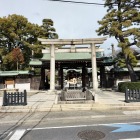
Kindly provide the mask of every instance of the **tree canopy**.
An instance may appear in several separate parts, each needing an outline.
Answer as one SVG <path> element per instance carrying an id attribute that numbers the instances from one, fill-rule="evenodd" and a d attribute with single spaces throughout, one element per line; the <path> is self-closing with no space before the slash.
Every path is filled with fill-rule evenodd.
<path id="1" fill-rule="evenodd" d="M 53 26 L 53 21 L 50 19 L 44 19 L 41 26 L 29 22 L 28 19 L 21 15 L 18 15 L 14 14 L 12 15 L 8 15 L 10 16 L 0 18 L 0 56 L 2 60 L 3 64 L 3 65 L 2 69 L 7 70 L 13 70 L 18 68 L 16 67 L 18 66 L 14 65 L 14 57 L 11 52 L 16 48 L 19 48 L 21 53 L 22 53 L 24 62 L 21 63 L 23 68 L 25 69 L 29 67 L 28 65 L 31 57 L 32 55 L 32 50 L 34 53 L 34 57 L 41 57 L 42 55 L 41 51 L 43 47 L 37 39 L 38 37 L 51 38 L 56 38 L 59 36 L 55 33 L 55 29 Z M 11 64 L 12 62 L 13 64 L 12 66 Z"/>
<path id="2" fill-rule="evenodd" d="M 136 61 L 136 57 L 133 54 L 130 48 L 132 46 L 140 46 L 140 25 L 139 27 L 140 21 L 140 0 L 105 0 L 105 7 L 107 7 L 107 11 L 108 13 L 103 17 L 101 21 L 98 21 L 98 22 L 100 26 L 98 30 L 97 29 L 98 35 L 107 35 L 111 37 L 115 37 L 115 38 L 118 42 L 118 46 L 120 47 L 122 51 L 122 55 L 124 56 L 124 59 L 130 75 L 131 81 L 136 81 L 136 75 L 133 69 L 132 61 L 133 59 L 133 62 Z"/>
<path id="3" fill-rule="evenodd" d="M 49 39 L 57 39 L 58 38 L 58 34 L 56 33 L 56 29 L 53 27 L 54 25 L 53 21 L 50 19 L 43 19 L 42 22 L 42 26 L 41 26 L 43 30 L 43 31 L 42 37 Z"/>

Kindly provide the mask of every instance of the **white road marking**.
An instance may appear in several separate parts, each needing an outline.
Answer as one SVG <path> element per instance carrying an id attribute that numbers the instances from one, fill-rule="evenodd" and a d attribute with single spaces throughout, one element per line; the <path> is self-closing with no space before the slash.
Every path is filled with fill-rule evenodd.
<path id="1" fill-rule="evenodd" d="M 140 110 L 135 110 L 137 111 L 124 111 L 123 113 L 126 115 L 133 115 L 131 114 L 135 115 L 139 115 L 140 114 Z"/>
<path id="2" fill-rule="evenodd" d="M 140 140 L 140 138 L 133 138 L 131 139 L 119 139 L 122 140 Z"/>
<path id="3" fill-rule="evenodd" d="M 26 130 L 24 129 L 18 129 L 20 130 L 16 130 L 15 132 L 9 140 L 20 140 L 20 139 L 23 135 Z"/>
<path id="4" fill-rule="evenodd" d="M 79 125 L 67 126 L 63 126 L 53 127 L 49 127 L 35 128 L 28 128 L 27 131 L 34 130 L 38 130 L 51 129 L 57 129 L 70 128 L 84 127 L 93 126 L 103 126 L 104 125 L 105 126 L 117 124 L 140 124 L 140 122 L 132 122 L 128 123 L 117 123 L 103 124 L 98 124 L 84 125 Z"/>
<path id="5" fill-rule="evenodd" d="M 8 135 L 7 137 L 11 135 L 13 131 L 11 131 Z"/>
<path id="6" fill-rule="evenodd" d="M 72 128 L 83 127 L 92 126 L 90 125 L 77 125 L 75 126 L 62 126 L 54 127 L 50 127 L 36 128 L 29 128 L 27 129 L 28 131 L 33 130 L 38 130 L 49 129 L 53 129 L 66 128 Z M 96 124 L 95 126 L 97 126 Z"/>

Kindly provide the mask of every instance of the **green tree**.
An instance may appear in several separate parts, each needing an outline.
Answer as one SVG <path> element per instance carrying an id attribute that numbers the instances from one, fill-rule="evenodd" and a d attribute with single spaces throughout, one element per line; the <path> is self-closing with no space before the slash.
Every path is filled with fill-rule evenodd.
<path id="1" fill-rule="evenodd" d="M 30 59 L 32 56 L 32 52 L 34 52 L 34 57 L 37 58 L 41 58 L 42 56 L 42 49 L 44 46 L 40 44 L 40 43 L 37 38 L 39 37 L 51 39 L 52 38 L 58 38 L 58 34 L 55 32 L 55 28 L 53 26 L 53 21 L 50 19 L 45 19 L 42 21 L 42 25 L 40 26 L 36 24 L 33 24 L 28 21 L 28 19 L 21 15 L 18 15 L 14 14 L 12 15 L 8 15 L 10 16 L 0 18 L 0 56 L 5 66 L 5 69 L 16 69 L 16 67 L 15 65 L 11 65 L 11 52 L 12 52 L 14 48 L 20 48 L 20 50 L 22 53 L 24 57 L 24 63 L 23 68 L 27 68 L 30 66 L 28 66 Z M 10 67 L 8 66 L 9 64 L 10 66 Z"/>
<path id="2" fill-rule="evenodd" d="M 43 32 L 42 37 L 48 39 L 57 39 L 58 38 L 58 34 L 56 33 L 56 29 L 53 27 L 54 25 L 53 21 L 50 19 L 43 19 L 42 22 L 42 27 L 41 25 Z"/>
<path id="3" fill-rule="evenodd" d="M 22 52 L 19 47 L 15 48 L 14 48 L 11 53 L 12 53 L 13 58 L 13 62 L 16 66 L 18 71 L 19 68 L 19 65 L 24 63 L 24 57 Z"/>
<path id="4" fill-rule="evenodd" d="M 56 29 L 52 26 L 54 26 L 54 24 L 53 20 L 49 19 L 43 19 L 42 21 L 42 25 L 40 27 L 41 29 L 39 33 L 39 37 L 47 39 L 57 39 L 58 38 L 58 34 L 56 33 Z M 42 56 L 41 51 L 42 51 L 42 47 L 39 47 L 37 46 L 32 48 L 34 57 L 36 57 L 37 58 Z"/>
<path id="5" fill-rule="evenodd" d="M 19 70 L 19 65 L 25 64 L 24 63 L 24 57 L 22 52 L 19 47 L 15 48 L 11 51 L 11 52 L 6 55 L 4 60 L 3 63 L 4 67 L 5 65 L 5 70 L 15 70 L 16 67 L 16 70 Z"/>
<path id="6" fill-rule="evenodd" d="M 2 64 L 2 68 L 1 66 L 2 70 L 13 70 L 13 66 L 14 67 L 12 62 L 13 58 L 13 57 L 12 53 L 7 53 L 9 54 L 6 54 L 4 58 Z"/>
<path id="7" fill-rule="evenodd" d="M 140 4 L 140 0 L 105 0 L 105 7 L 107 7 L 107 13 L 100 22 L 99 20 L 98 22 L 100 26 L 98 30 L 97 29 L 98 35 L 108 35 L 111 37 L 116 37 L 114 38 L 118 41 L 118 45 L 121 49 L 124 59 L 126 66 L 128 69 L 130 75 L 131 81 L 137 81 L 136 75 L 134 70 L 133 67 L 132 61 L 135 62 L 136 62 L 136 58 L 130 48 L 132 45 L 140 46 L 140 29 L 139 25 L 140 21 L 140 10 L 139 12 Z"/>
<path id="8" fill-rule="evenodd" d="M 24 67 L 28 67 L 28 62 L 29 64 L 31 53 L 31 51 L 34 47 L 34 49 L 37 53 L 39 47 L 39 50 L 41 50 L 39 43 L 37 40 L 37 38 L 40 34 L 42 30 L 38 25 L 28 22 L 27 18 L 24 17 L 20 15 L 12 14 L 14 15 L 10 15 L 7 17 L 0 18 L 0 46 L 1 50 L 0 52 L 4 63 L 5 62 L 9 62 L 7 61 L 8 57 L 9 59 L 8 55 L 14 48 L 18 47 L 21 49 L 25 59 Z M 7 57 L 4 57 L 6 54 L 7 56 Z M 12 60 L 8 60 L 10 61 Z"/>
<path id="9" fill-rule="evenodd" d="M 115 62 L 116 60 L 116 65 L 118 68 L 122 68 L 126 67 L 126 65 L 124 55 L 122 52 L 123 51 L 118 51 L 115 56 L 114 59 Z M 138 61 L 135 56 L 135 54 L 136 54 L 134 49 L 131 48 L 131 51 L 133 55 L 130 57 L 132 58 L 131 61 L 132 66 L 135 67 L 136 66 Z"/>

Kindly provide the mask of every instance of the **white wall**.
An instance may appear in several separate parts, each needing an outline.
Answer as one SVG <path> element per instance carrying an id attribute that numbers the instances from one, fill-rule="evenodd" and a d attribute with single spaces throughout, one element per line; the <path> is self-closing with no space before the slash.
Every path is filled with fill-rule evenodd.
<path id="1" fill-rule="evenodd" d="M 13 84 L 9 84 L 7 85 L 7 89 L 15 89 L 13 88 L 19 89 L 19 91 L 24 91 L 22 90 L 30 91 L 30 83 L 17 83 L 16 83 L 14 88 L 14 85 Z M 4 87 L 5 89 L 4 84 L 0 84 L 0 89 L 4 89 Z"/>
<path id="2" fill-rule="evenodd" d="M 19 89 L 19 91 L 25 91 L 23 90 L 30 91 L 30 83 L 16 83 L 15 86 L 16 89 Z"/>
<path id="3" fill-rule="evenodd" d="M 8 84 L 7 87 L 7 89 L 13 89 L 14 87 L 14 85 L 12 84 Z"/>
<path id="4" fill-rule="evenodd" d="M 118 88 L 118 83 L 123 82 L 130 82 L 132 80 L 128 79 L 124 79 L 122 80 L 116 80 L 116 85 Z"/>

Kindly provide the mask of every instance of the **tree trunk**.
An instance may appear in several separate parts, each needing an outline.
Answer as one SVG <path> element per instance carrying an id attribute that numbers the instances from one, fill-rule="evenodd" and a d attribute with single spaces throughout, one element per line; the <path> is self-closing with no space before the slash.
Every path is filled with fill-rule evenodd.
<path id="1" fill-rule="evenodd" d="M 130 60 L 125 59 L 126 61 L 126 65 L 128 69 L 130 76 L 131 82 L 137 82 L 137 77 L 132 65 L 131 64 L 129 61 Z"/>
<path id="2" fill-rule="evenodd" d="M 19 65 L 17 60 L 17 72 L 18 70 L 18 65 Z"/>

